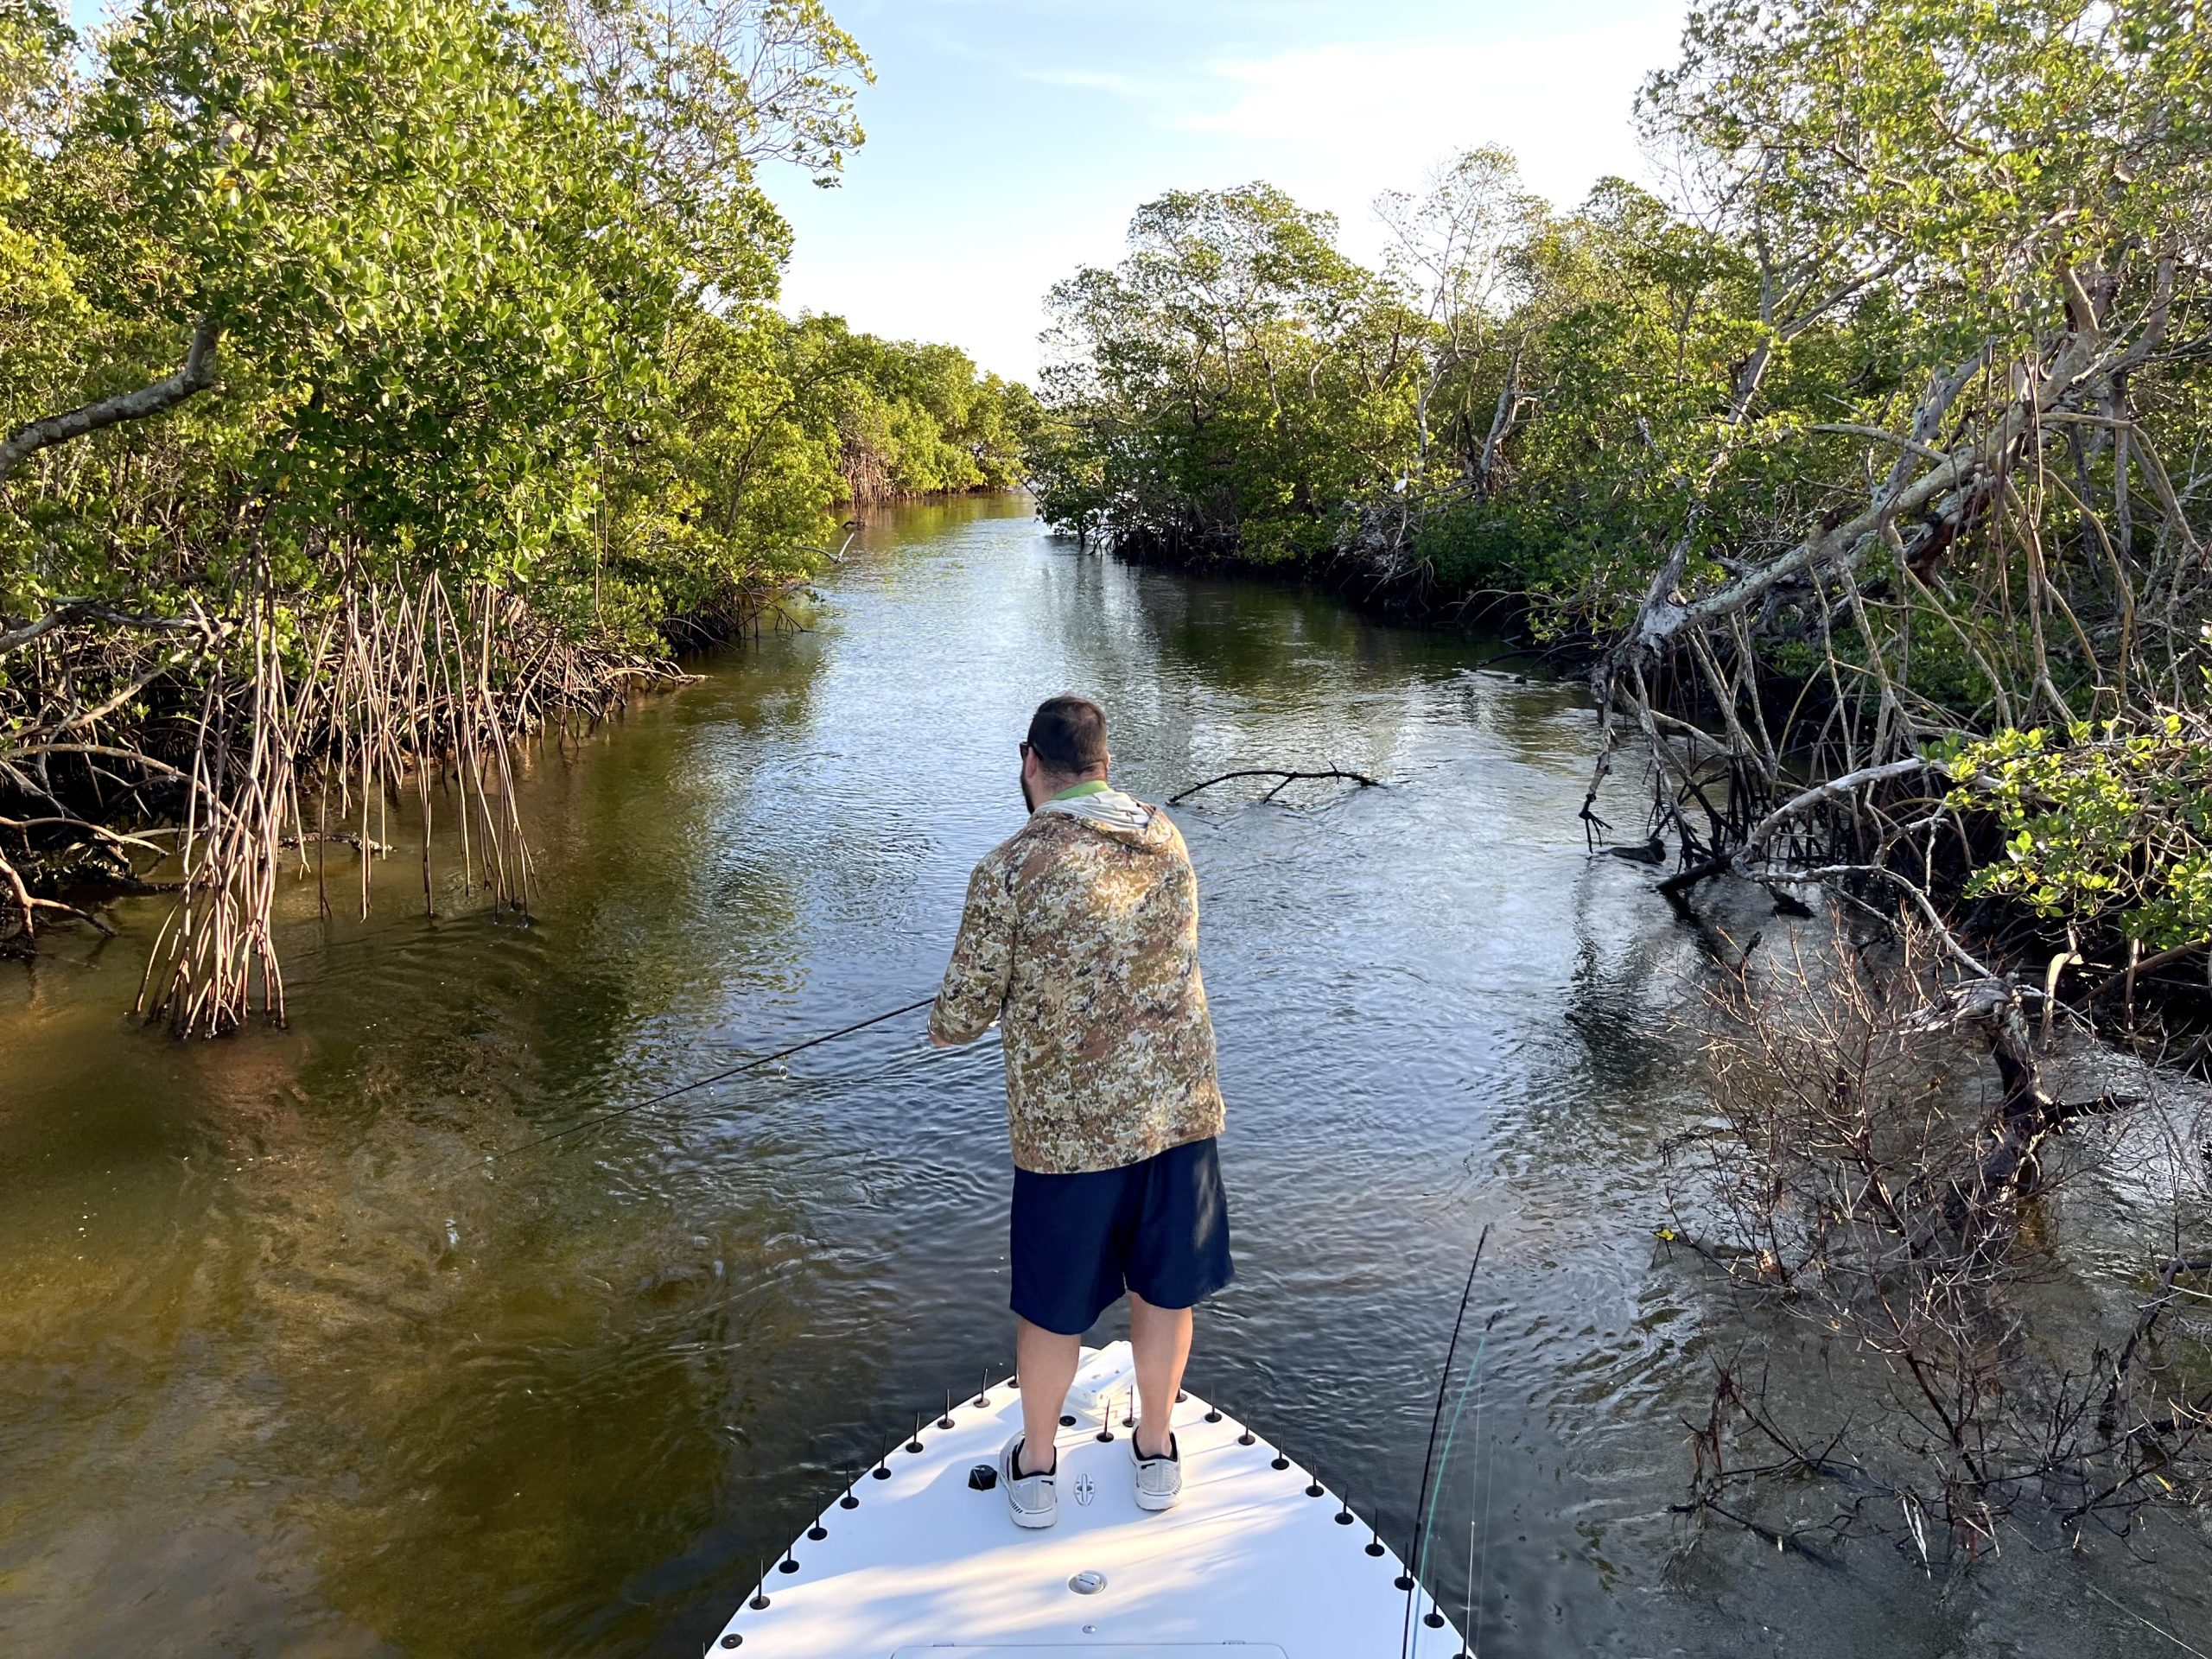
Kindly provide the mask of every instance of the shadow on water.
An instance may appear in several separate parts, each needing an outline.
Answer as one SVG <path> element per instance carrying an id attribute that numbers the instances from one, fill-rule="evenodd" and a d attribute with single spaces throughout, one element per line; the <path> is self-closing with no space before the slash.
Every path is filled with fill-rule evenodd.
<path id="1" fill-rule="evenodd" d="M 1293 1447 L 1403 1542 L 1453 1302 L 1478 1232 L 1496 1224 L 1476 1313 L 1498 1311 L 1465 1453 L 1444 1476 L 1433 1573 L 1455 1607 L 1474 1581 L 1488 1654 L 1945 1654 L 1966 1617 L 1892 1561 L 1821 1580 L 1719 1539 L 1685 1573 L 1667 1507 L 1683 1490 L 1681 1417 L 1701 1399 L 1709 1310 L 1651 1255 L 1656 1142 L 1694 1107 L 1675 1015 L 1699 951 L 1625 863 L 1586 858 L 1578 823 L 1591 719 L 1575 689 L 1470 671 L 1485 641 L 1380 626 L 1310 593 L 1131 569 L 1047 540 L 1016 501 L 964 501 L 885 515 L 862 535 L 809 623 L 701 664 L 704 680 L 531 767 L 524 789 L 543 887 L 531 923 L 469 908 L 441 830 L 444 918 L 423 919 L 404 824 L 365 922 L 347 913 L 353 868 L 332 861 L 335 920 L 317 922 L 311 878 L 287 895 L 293 1026 L 182 1046 L 124 1020 L 153 910 L 126 911 L 124 939 L 0 970 L 0 1651 L 43 1655 L 694 1655 L 782 1542 L 921 1409 L 1007 1363 L 1003 1107 L 995 1050 L 929 1052 L 917 1016 L 518 1157 L 497 1149 L 924 993 L 935 983 L 972 861 L 1018 823 L 1014 743 L 1039 697 L 1074 687 L 1112 708 L 1119 779 L 1154 800 L 1232 766 L 1338 762 L 1389 779 L 1376 791 L 1212 791 L 1179 811 L 1203 880 L 1207 973 L 1221 1035 L 1240 1278 L 1206 1316 L 1193 1382 Z"/>

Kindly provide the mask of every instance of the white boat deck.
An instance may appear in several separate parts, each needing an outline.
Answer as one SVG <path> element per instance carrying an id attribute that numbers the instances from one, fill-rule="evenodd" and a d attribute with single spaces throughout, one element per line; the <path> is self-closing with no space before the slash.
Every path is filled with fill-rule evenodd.
<path id="1" fill-rule="evenodd" d="M 1058 1442 L 1059 1522 L 1052 1529 L 1025 1532 L 1011 1524 L 1001 1490 L 971 1491 L 969 1469 L 991 1465 L 1020 1424 L 1020 1394 L 1003 1382 L 955 1407 L 950 1429 L 926 1421 L 915 1452 L 904 1441 L 820 1516 L 729 1621 L 709 1654 L 740 1649 L 743 1659 L 1060 1659 L 1078 1649 L 1099 1659 L 1456 1659 L 1465 1651 L 1458 1630 L 1406 1578 L 1401 1560 L 1310 1473 L 1192 1395 L 1178 1406 L 1174 1421 L 1186 1474 L 1182 1502 L 1168 1512 L 1145 1513 L 1134 1503 L 1128 1414 L 1131 1360 L 1126 1342 L 1086 1354 Z"/>

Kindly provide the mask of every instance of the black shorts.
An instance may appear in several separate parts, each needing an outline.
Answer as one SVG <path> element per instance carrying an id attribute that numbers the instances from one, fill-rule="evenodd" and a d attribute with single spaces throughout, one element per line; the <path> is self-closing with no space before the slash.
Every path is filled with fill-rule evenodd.
<path id="1" fill-rule="evenodd" d="M 1179 1146 L 1136 1164 L 1109 1170 L 1060 1175 L 1015 1170 L 1011 1216 L 1012 1308 L 1021 1319 L 1066 1336 L 1084 1333 L 1128 1289 L 1157 1307 L 1186 1308 L 1228 1284 L 1233 1276 L 1225 1198 L 1220 1177 L 1216 1140 L 1211 1137 Z"/>

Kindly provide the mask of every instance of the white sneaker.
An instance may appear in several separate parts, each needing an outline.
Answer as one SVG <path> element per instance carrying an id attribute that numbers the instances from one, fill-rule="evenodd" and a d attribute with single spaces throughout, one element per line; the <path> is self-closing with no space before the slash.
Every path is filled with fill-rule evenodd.
<path id="1" fill-rule="evenodd" d="M 1000 1482 L 1006 1493 L 1011 1519 L 1016 1526 L 1026 1529 L 1047 1529 L 1056 1523 L 1058 1510 L 1055 1472 L 1020 1475 L 1019 1460 L 1024 1438 L 1019 1432 L 1002 1448 L 999 1460 Z"/>
<path id="2" fill-rule="evenodd" d="M 1179 1499 L 1183 1481 L 1179 1445 L 1171 1433 L 1169 1451 L 1165 1456 L 1147 1458 L 1138 1454 L 1134 1432 L 1128 1440 L 1134 1465 L 1135 1502 L 1141 1509 L 1149 1511 L 1163 1511 L 1174 1506 Z"/>

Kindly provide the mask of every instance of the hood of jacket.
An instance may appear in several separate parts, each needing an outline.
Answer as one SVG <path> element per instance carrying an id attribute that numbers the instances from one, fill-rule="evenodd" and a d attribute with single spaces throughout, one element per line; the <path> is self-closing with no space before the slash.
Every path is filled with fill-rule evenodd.
<path id="1" fill-rule="evenodd" d="M 1122 791 L 1109 788 L 1084 795 L 1046 801 L 1037 809 L 1039 814 L 1051 813 L 1071 817 L 1090 829 L 1124 844 L 1145 851 L 1164 851 L 1173 842 L 1174 830 L 1164 813 Z"/>

